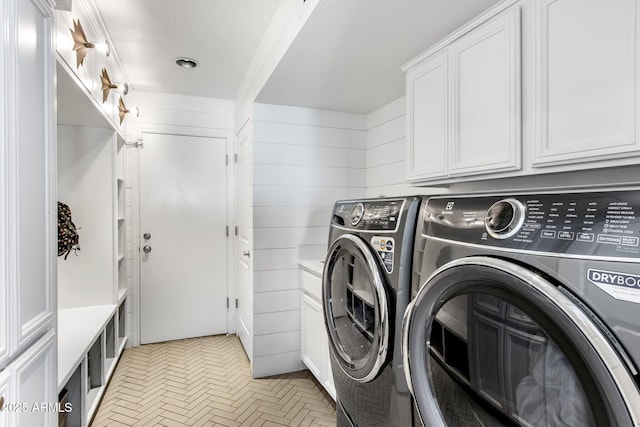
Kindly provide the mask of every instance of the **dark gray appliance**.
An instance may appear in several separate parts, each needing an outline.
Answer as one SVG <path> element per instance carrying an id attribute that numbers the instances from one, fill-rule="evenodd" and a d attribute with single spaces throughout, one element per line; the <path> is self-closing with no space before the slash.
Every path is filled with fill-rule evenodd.
<path id="1" fill-rule="evenodd" d="M 640 366 L 640 190 L 634 189 L 614 191 L 456 197 L 435 197 L 423 202 L 417 232 L 411 302 L 404 319 L 403 338 L 406 377 L 424 426 L 463 426 L 640 426 L 640 398 L 638 370 Z"/>
<path id="2" fill-rule="evenodd" d="M 411 401 L 401 365 L 402 361 L 399 327 L 411 294 L 411 264 L 417 214 L 420 203 L 420 197 L 408 197 L 346 201 L 339 201 L 334 206 L 330 228 L 329 245 L 323 276 L 323 307 L 329 340 L 331 364 L 337 396 L 337 426 L 358 426 L 373 425 L 406 427 L 413 424 Z"/>

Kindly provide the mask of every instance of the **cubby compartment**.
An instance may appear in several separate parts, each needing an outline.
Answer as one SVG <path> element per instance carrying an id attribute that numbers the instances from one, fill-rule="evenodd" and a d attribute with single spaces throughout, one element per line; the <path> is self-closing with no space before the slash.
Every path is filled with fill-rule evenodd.
<path id="1" fill-rule="evenodd" d="M 102 332 L 91 346 L 86 356 L 86 405 L 91 413 L 95 410 L 104 384 L 104 352 L 103 343 L 104 335 Z"/>
<path id="2" fill-rule="evenodd" d="M 82 414 L 81 407 L 82 398 L 81 375 L 81 366 L 78 365 L 60 393 L 61 398 L 63 393 L 65 393 L 69 409 L 71 410 L 68 411 L 64 408 L 66 415 L 65 419 L 67 427 L 78 427 L 82 426 Z"/>
<path id="3" fill-rule="evenodd" d="M 118 319 L 118 348 L 120 352 L 123 349 L 127 339 L 126 307 L 126 299 L 119 304 L 117 313 Z"/>
<path id="4" fill-rule="evenodd" d="M 114 312 L 114 314 L 109 320 L 105 328 L 105 370 L 109 377 L 111 373 L 115 366 L 115 362 L 118 351 L 118 341 L 116 325 L 117 321 L 117 316 Z"/>

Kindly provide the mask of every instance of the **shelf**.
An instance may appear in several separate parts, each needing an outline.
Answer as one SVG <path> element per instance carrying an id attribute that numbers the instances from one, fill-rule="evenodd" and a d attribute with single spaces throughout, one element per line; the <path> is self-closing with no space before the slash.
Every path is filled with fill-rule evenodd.
<path id="1" fill-rule="evenodd" d="M 115 369 L 116 363 L 115 363 L 117 359 L 114 357 L 110 358 L 105 359 L 105 369 L 107 378 L 111 377 L 111 376 Z"/>
<path id="2" fill-rule="evenodd" d="M 65 125 L 96 127 L 112 129 L 120 138 L 125 139 L 123 131 L 102 108 L 85 87 L 65 61 L 58 54 L 56 63 L 57 85 L 57 123 Z"/>
<path id="3" fill-rule="evenodd" d="M 88 408 L 87 415 L 87 420 L 90 420 L 98 406 L 101 397 L 104 391 L 105 387 L 101 386 L 96 388 L 91 389 L 87 395 L 86 402 L 86 407 Z"/>
<path id="4" fill-rule="evenodd" d="M 58 310 L 58 393 L 62 390 L 81 361 L 89 351 L 90 347 L 101 334 L 110 318 L 116 311 L 116 305 L 96 306 Z"/>

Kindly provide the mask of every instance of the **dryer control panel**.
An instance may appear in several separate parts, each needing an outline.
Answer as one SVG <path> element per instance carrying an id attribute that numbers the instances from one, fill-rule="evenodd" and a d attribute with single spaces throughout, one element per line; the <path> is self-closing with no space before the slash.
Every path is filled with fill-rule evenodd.
<path id="1" fill-rule="evenodd" d="M 627 258 L 640 258 L 640 191 L 616 191 L 611 192 L 556 194 L 526 194 L 513 196 L 459 197 L 439 197 L 430 199 L 426 207 L 422 233 L 432 237 L 460 242 L 518 250 L 602 257 Z"/>
<path id="2" fill-rule="evenodd" d="M 396 199 L 398 200 L 344 201 L 337 202 L 334 207 L 332 221 L 332 226 L 338 226 L 350 229 L 368 231 L 396 231 L 401 218 L 404 203 L 404 199 Z"/>

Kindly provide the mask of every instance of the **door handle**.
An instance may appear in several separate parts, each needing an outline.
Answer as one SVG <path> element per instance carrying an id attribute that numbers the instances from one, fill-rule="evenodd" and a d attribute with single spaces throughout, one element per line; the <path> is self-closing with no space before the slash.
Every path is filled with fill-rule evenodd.
<path id="1" fill-rule="evenodd" d="M 150 253 L 152 250 L 151 246 L 147 245 L 146 244 L 143 248 L 143 252 L 146 254 Z"/>
<path id="2" fill-rule="evenodd" d="M 250 252 L 248 249 L 247 251 L 243 251 L 243 255 L 247 257 L 250 257 Z"/>

